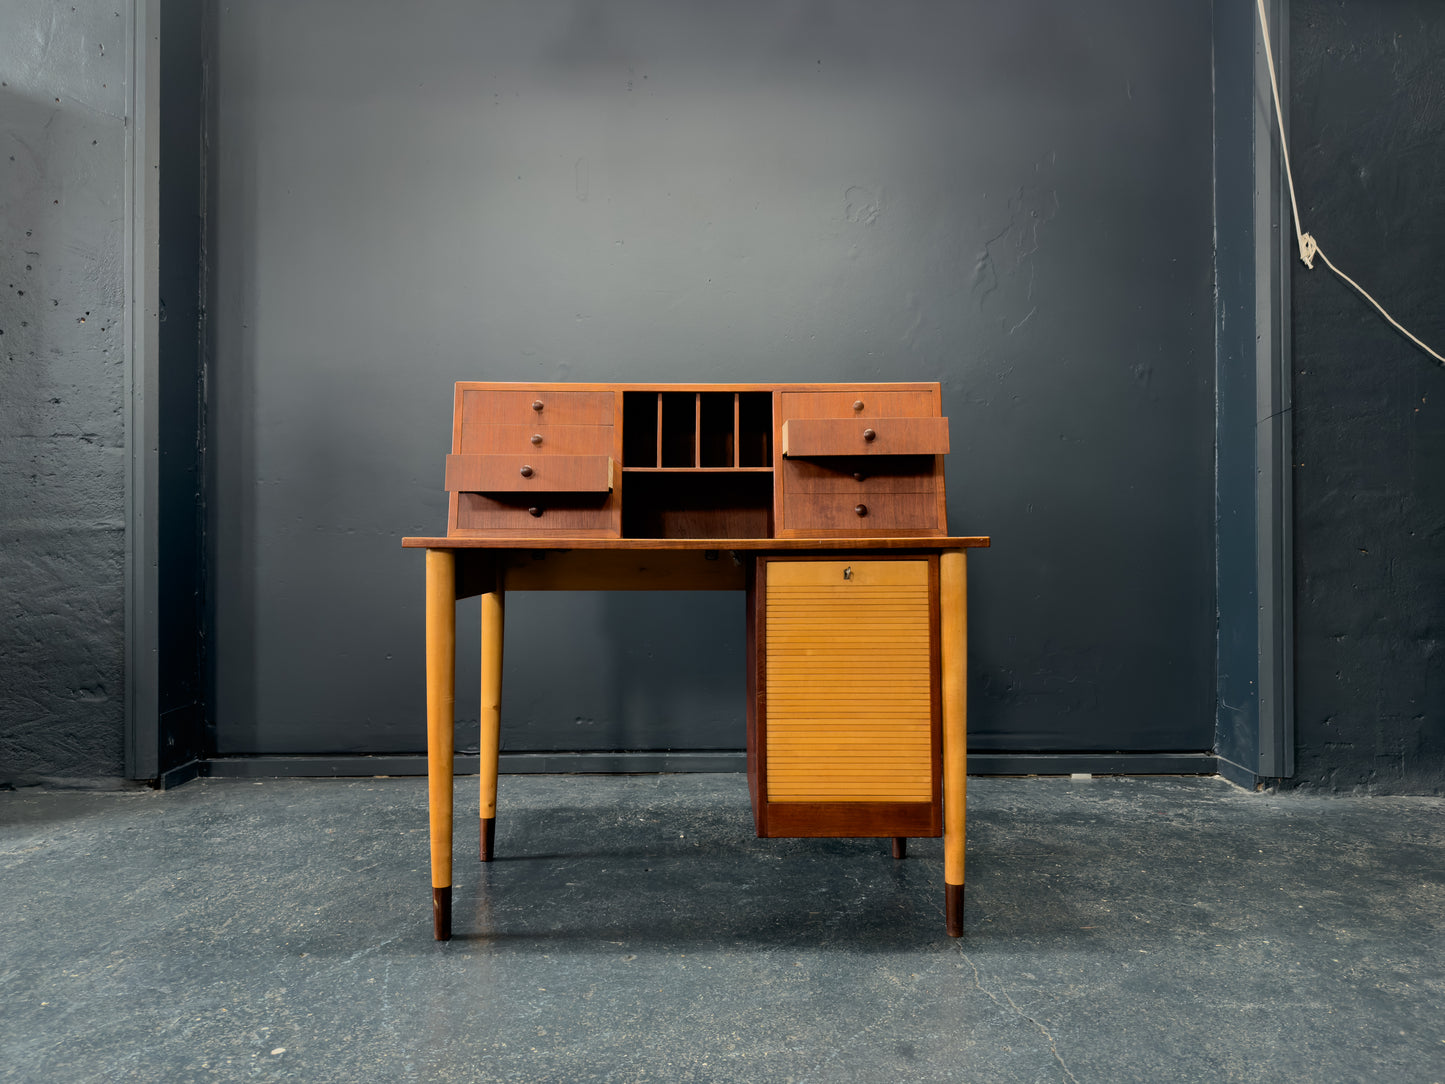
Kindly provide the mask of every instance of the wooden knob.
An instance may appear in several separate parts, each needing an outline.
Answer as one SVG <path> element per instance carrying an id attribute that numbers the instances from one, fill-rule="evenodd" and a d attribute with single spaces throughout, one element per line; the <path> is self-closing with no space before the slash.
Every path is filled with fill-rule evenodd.
<path id="1" fill-rule="evenodd" d="M 542 400 L 538 399 L 532 403 L 532 409 L 540 413 L 543 409 L 544 405 Z"/>
<path id="2" fill-rule="evenodd" d="M 855 412 L 859 412 L 863 411 L 865 403 L 861 400 L 853 402 L 852 408 Z"/>
<path id="3" fill-rule="evenodd" d="M 531 435 L 530 442 L 535 446 L 540 445 L 543 441 L 543 436 L 540 433 Z"/>
<path id="4" fill-rule="evenodd" d="M 871 442 L 875 440 L 876 436 L 876 432 L 872 428 L 868 428 L 863 431 L 863 439 L 867 442 Z"/>
<path id="5" fill-rule="evenodd" d="M 520 473 L 522 477 L 529 478 L 533 476 L 535 470 L 529 465 L 523 465 L 520 469 Z"/>
<path id="6" fill-rule="evenodd" d="M 867 505 L 859 503 L 861 504 L 856 505 L 854 511 L 860 517 L 865 517 L 868 513 Z"/>
<path id="7" fill-rule="evenodd" d="M 863 472 L 854 472 L 853 475 L 854 480 L 861 482 L 865 480 L 866 476 Z"/>
<path id="8" fill-rule="evenodd" d="M 529 507 L 528 510 L 529 514 L 534 517 L 539 517 L 543 514 L 543 510 L 539 507 Z"/>

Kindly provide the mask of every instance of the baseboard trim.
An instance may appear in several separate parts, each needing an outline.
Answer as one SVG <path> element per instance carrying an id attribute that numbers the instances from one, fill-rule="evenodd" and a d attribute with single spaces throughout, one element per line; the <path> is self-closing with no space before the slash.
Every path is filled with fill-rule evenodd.
<path id="1" fill-rule="evenodd" d="M 1242 789 L 1253 791 L 1258 789 L 1262 779 L 1256 772 L 1235 763 L 1223 757 L 1218 757 L 1218 774 L 1228 782 Z"/>
<path id="2" fill-rule="evenodd" d="M 1213 753 L 970 753 L 967 759 L 969 775 L 981 776 L 1052 775 L 1213 775 L 1218 773 L 1218 759 Z"/>
<path id="3" fill-rule="evenodd" d="M 209 762 L 197 759 L 193 760 L 162 773 L 156 780 L 154 785 L 156 789 L 165 790 L 180 786 L 191 780 L 208 774 Z"/>
<path id="4" fill-rule="evenodd" d="M 642 773 L 737 773 L 746 771 L 746 754 L 741 751 L 711 751 L 705 752 L 546 753 L 503 753 L 499 759 L 499 772 L 505 774 L 563 773 L 615 774 Z M 478 758 L 471 758 L 475 764 Z"/>
<path id="5" fill-rule="evenodd" d="M 741 772 L 747 767 L 744 752 L 717 752 L 503 753 L 498 760 L 500 774 L 603 774 Z M 421 776 L 427 773 L 427 757 L 422 754 L 224 757 L 207 761 L 208 776 L 224 778 Z M 476 775 L 479 771 L 479 757 L 475 754 L 457 754 L 454 759 L 454 775 Z"/>
<path id="6" fill-rule="evenodd" d="M 1219 773 L 1221 761 L 1212 754 L 1172 753 L 1065 754 L 975 753 L 967 758 L 970 776 L 1054 775 L 1211 775 Z M 598 752 L 502 753 L 498 767 L 501 774 L 600 774 L 733 773 L 746 771 L 746 754 L 740 751 L 666 751 L 658 752 Z M 161 786 L 175 786 L 198 775 L 225 778 L 425 776 L 427 758 L 422 754 L 395 754 L 391 755 L 279 756 L 226 757 L 196 762 L 169 773 Z M 455 775 L 476 775 L 479 769 L 479 757 L 460 753 L 454 759 Z"/>

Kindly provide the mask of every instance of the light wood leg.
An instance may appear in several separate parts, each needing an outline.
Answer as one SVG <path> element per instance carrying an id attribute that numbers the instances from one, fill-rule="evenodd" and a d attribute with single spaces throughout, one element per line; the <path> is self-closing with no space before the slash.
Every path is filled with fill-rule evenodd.
<path id="1" fill-rule="evenodd" d="M 480 855 L 482 862 L 491 861 L 494 851 L 504 630 L 504 594 L 499 581 L 496 590 L 481 595 L 481 696 L 479 757 L 481 840 Z"/>
<path id="2" fill-rule="evenodd" d="M 428 781 L 434 932 L 436 940 L 449 940 L 451 932 L 454 737 L 456 564 L 454 551 L 431 549 L 426 551 L 426 658 Z"/>
<path id="3" fill-rule="evenodd" d="M 944 849 L 947 934 L 954 937 L 962 936 L 965 885 L 966 779 L 966 729 L 967 582 L 965 550 L 949 550 L 940 555 L 943 775 Z"/>

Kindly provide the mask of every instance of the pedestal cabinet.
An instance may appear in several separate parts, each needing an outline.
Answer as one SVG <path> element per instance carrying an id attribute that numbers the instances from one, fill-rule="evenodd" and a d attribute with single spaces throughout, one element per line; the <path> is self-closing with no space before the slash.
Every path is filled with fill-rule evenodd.
<path id="1" fill-rule="evenodd" d="M 750 692 L 748 779 L 759 836 L 937 837 L 942 831 L 939 660 L 938 557 L 891 557 L 866 554 L 855 559 L 759 557 L 749 596 Z"/>

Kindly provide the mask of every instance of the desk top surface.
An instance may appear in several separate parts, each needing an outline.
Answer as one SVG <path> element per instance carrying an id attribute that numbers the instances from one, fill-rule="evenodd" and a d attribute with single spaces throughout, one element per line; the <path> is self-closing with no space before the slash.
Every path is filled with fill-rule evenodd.
<path id="1" fill-rule="evenodd" d="M 931 551 L 989 547 L 989 536 L 872 538 L 848 537 L 818 538 L 633 538 L 563 537 L 547 535 L 507 537 L 403 537 L 402 544 L 404 548 L 446 549 L 557 550 L 671 551 L 808 551 L 911 550 Z"/>

